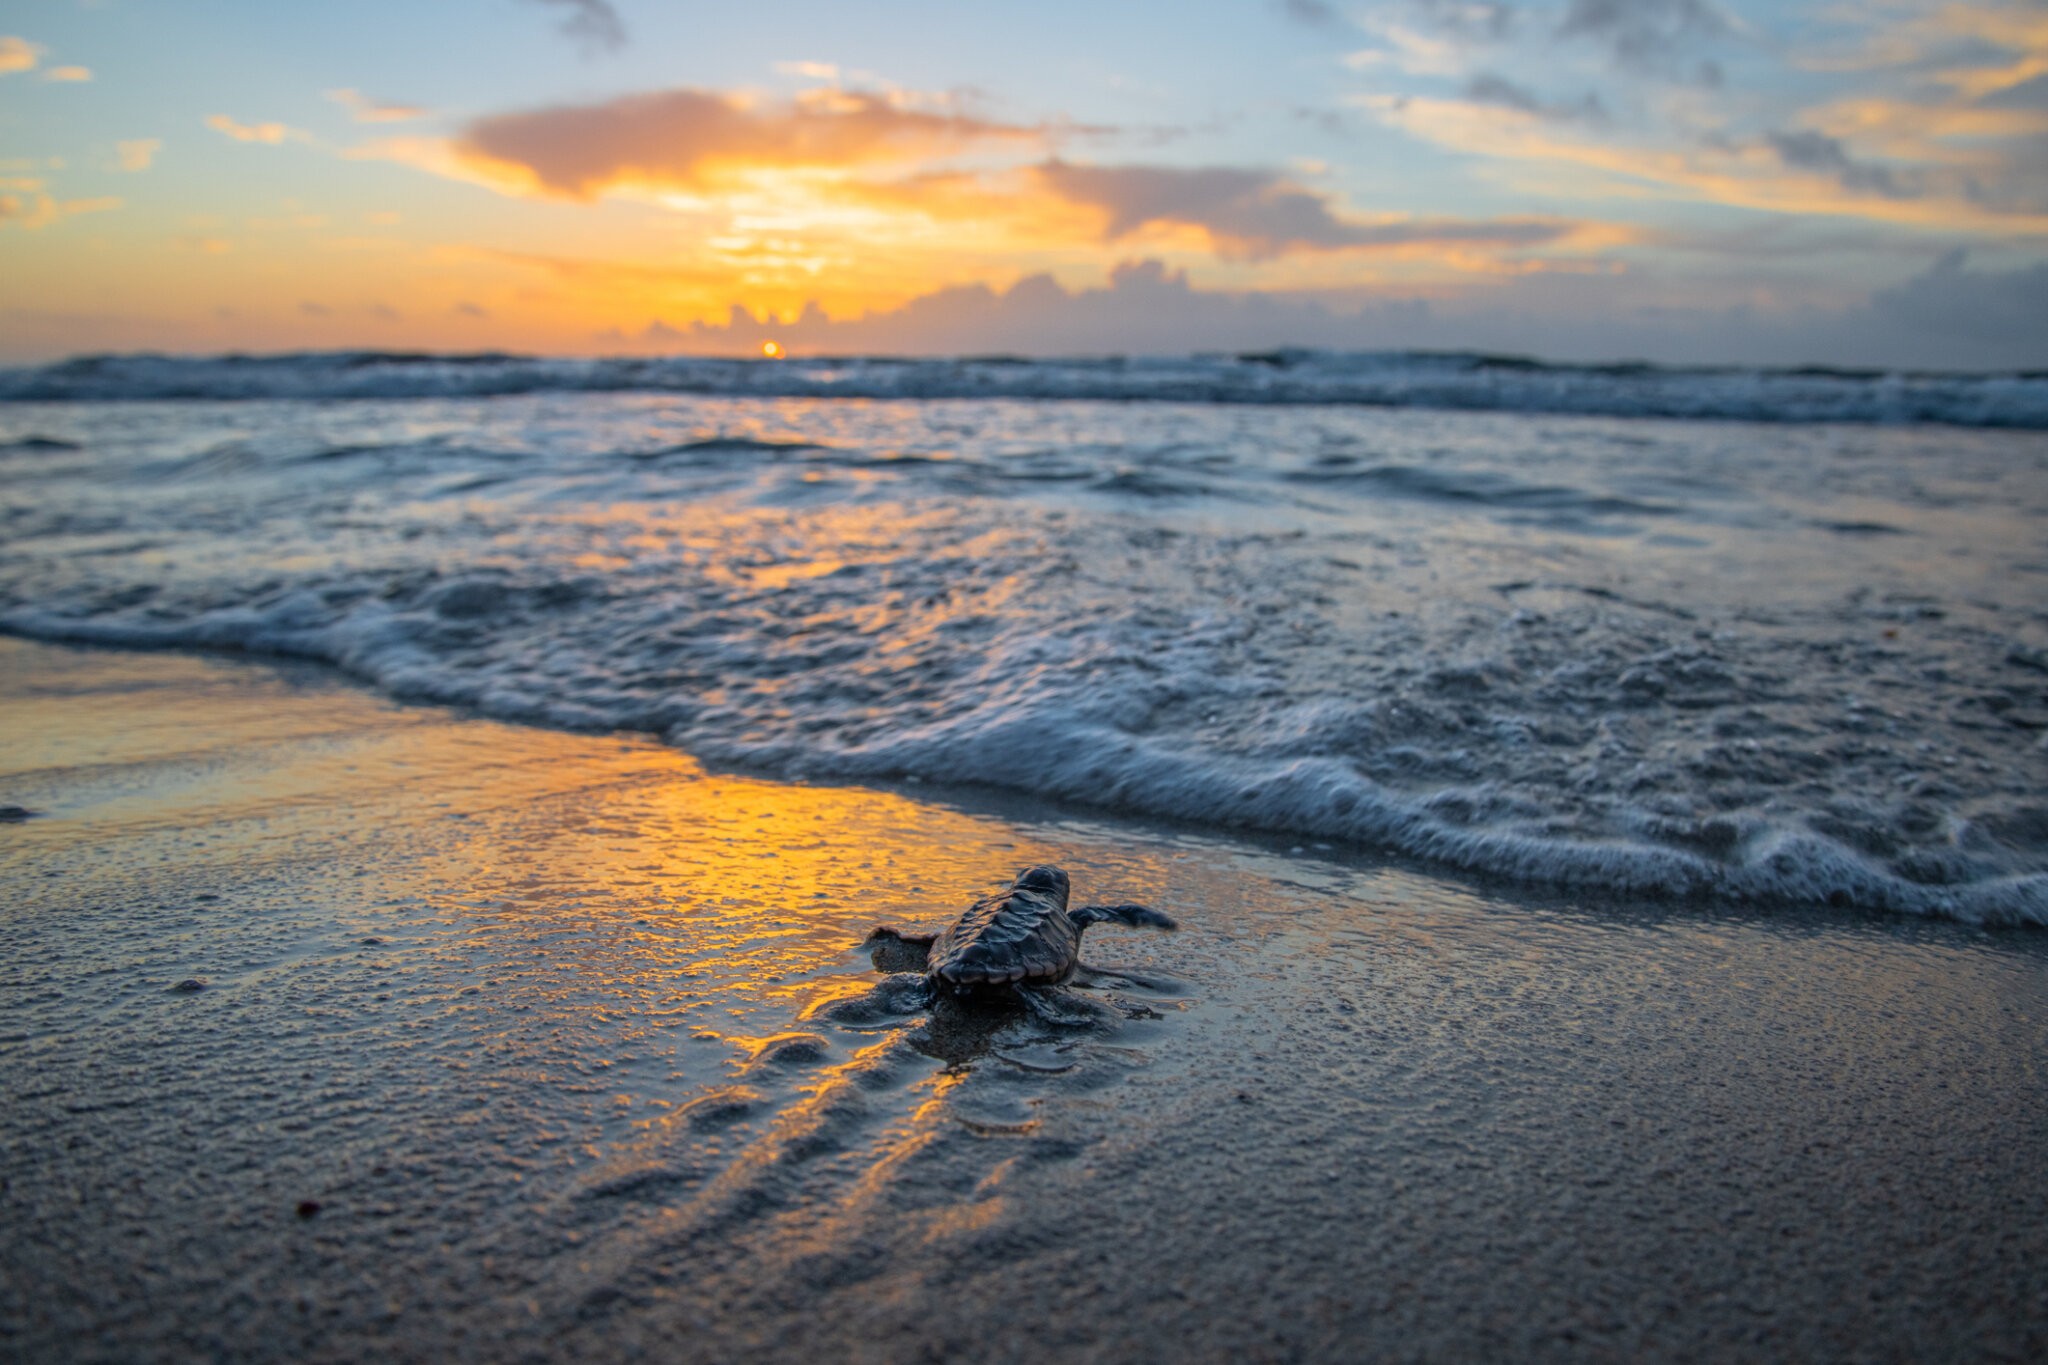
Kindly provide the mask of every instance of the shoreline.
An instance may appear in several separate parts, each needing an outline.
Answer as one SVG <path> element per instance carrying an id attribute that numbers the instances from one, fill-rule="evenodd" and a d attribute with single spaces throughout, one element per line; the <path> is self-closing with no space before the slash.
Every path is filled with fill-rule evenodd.
<path id="1" fill-rule="evenodd" d="M 1726 821 L 1702 820 L 1699 832 L 1661 844 L 1538 838 L 1441 821 L 1427 810 L 1431 802 L 1387 792 L 1376 807 L 1349 805 L 1352 776 L 1343 766 L 1302 761 L 1245 775 L 1189 773 L 1179 795 L 1207 815 L 1169 815 L 1141 804 L 1098 805 L 1079 784 L 1077 763 L 1053 763 L 1044 790 L 959 782 L 797 763 L 798 772 L 688 752 L 659 732 L 627 726 L 581 725 L 553 716 L 494 710 L 463 690 L 419 693 L 313 652 L 202 644 L 102 628 L 44 635 L 11 620 L 0 621 L 0 640 L 47 648 L 208 659 L 233 667 L 301 669 L 401 707 L 443 710 L 465 719 L 593 739 L 645 743 L 682 754 L 705 772 L 776 784 L 884 791 L 915 800 L 957 801 L 963 810 L 1037 822 L 1075 818 L 1150 833 L 1311 849 L 1349 865 L 1395 868 L 1426 878 L 1448 878 L 1478 895 L 1536 902 L 1589 903 L 1618 912 L 1646 902 L 1675 910 L 1772 916 L 1823 913 L 2025 930 L 2048 927 L 2048 873 L 2026 872 L 1952 884 L 1929 884 L 1903 879 L 1826 838 L 1792 827 L 1750 837 L 1762 852 L 1707 854 Z M 1093 775 L 1119 786 L 1135 761 L 1126 741 L 1111 760 L 1093 760 Z M 1240 783 L 1260 794 L 1260 813 L 1232 815 Z M 1169 750 L 1145 752 L 1146 763 L 1175 762 Z M 1329 814 L 1330 791 L 1339 790 L 1340 815 Z"/>
<path id="2" fill-rule="evenodd" d="M 532 729 L 379 700 L 316 666 L 67 648 L 0 639 L 0 717 L 17 737 L 0 800 L 47 813 L 0 829 L 14 989 L 0 997 L 6 1220 L 0 1338 L 17 1358 L 477 1358 L 903 1358 L 924 1351 L 1009 1359 L 1631 1357 L 2037 1354 L 2048 1347 L 2048 1135 L 2031 1084 L 2048 1041 L 2048 948 L 2034 934 L 1910 918 L 1683 904 L 1616 907 L 1216 834 L 938 793 L 801 785 L 714 772 L 649 740 Z M 1133 1008 L 1114 1028 L 1048 1035 L 1017 1019 L 949 1031 L 900 1017 L 851 1025 L 829 1012 L 877 979 L 855 945 L 871 923 L 932 924 L 1031 861 L 1066 865 L 1079 892 L 1149 900 L 1181 918 L 1181 934 L 1090 933 L 1086 960 L 1131 974 L 1095 995 Z"/>

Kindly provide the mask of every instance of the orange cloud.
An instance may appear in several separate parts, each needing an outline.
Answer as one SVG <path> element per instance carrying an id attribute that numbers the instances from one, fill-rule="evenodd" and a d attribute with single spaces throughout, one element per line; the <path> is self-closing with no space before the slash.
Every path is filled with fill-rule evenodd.
<path id="1" fill-rule="evenodd" d="M 1616 143 L 1575 135 L 1524 111 L 1456 100 L 1367 98 L 1359 101 L 1386 122 L 1434 144 L 1491 158 L 1526 188 L 1594 197 L 1657 197 L 1685 199 L 1781 213 L 1850 217 L 1941 230 L 2000 234 L 2048 232 L 2048 213 L 2018 209 L 2006 212 L 1970 197 L 1961 183 L 1953 190 L 1940 177 L 1889 175 L 1886 168 L 1855 162 L 1837 142 L 1834 157 L 1801 156 L 1798 149 L 1819 147 L 1796 132 L 1744 143 L 1724 141 L 1672 149 Z M 1561 180 L 1559 168 L 1593 173 Z"/>
<path id="2" fill-rule="evenodd" d="M 609 194 L 651 199 L 698 218 L 704 235 L 700 254 L 756 284 L 790 288 L 796 276 L 871 270 L 887 253 L 1072 252 L 1071 260 L 1093 259 L 1101 245 L 1140 236 L 1153 249 L 1257 263 L 1291 255 L 1363 252 L 1437 257 L 1452 271 L 1498 270 L 1502 255 L 1572 244 L 1601 249 L 1619 241 L 1611 230 L 1596 242 L 1584 224 L 1539 216 L 1481 220 L 1349 215 L 1332 198 L 1265 169 L 1078 164 L 1060 160 L 961 169 L 928 166 L 959 153 L 1042 147 L 1048 130 L 920 109 L 881 96 L 822 90 L 788 103 L 763 103 L 694 90 L 631 97 L 602 105 L 496 116 L 477 121 L 458 139 L 385 139 L 348 154 L 397 160 L 505 193 L 592 201 Z M 917 275 L 908 257 L 897 264 Z"/>
<path id="3" fill-rule="evenodd" d="M 1996 143 L 2040 138 L 2048 134 L 2048 14 L 2033 6 L 1949 4 L 1932 13 L 1910 15 L 1901 22 L 1875 29 L 1856 52 L 1804 62 L 1810 69 L 1864 71 L 1895 69 L 1911 74 L 1910 97 L 1875 92 L 1841 98 L 1813 111 L 1805 121 L 1836 136 L 1861 138 L 1891 156 L 1969 166 L 1994 177 L 2002 168 Z"/>
<path id="4" fill-rule="evenodd" d="M 804 60 L 775 62 L 773 67 L 778 73 L 836 84 L 841 80 L 841 70 L 836 64 Z"/>
<path id="5" fill-rule="evenodd" d="M 161 139 L 148 138 L 120 141 L 116 143 L 116 152 L 120 169 L 129 172 L 139 172 L 150 168 L 156 154 L 162 147 Z"/>
<path id="6" fill-rule="evenodd" d="M 73 216 L 122 208 L 124 201 L 117 197 L 59 200 L 48 194 L 37 180 L 4 180 L 0 184 L 0 191 L 0 228 L 11 227 L 38 229 Z"/>
<path id="7" fill-rule="evenodd" d="M 789 102 L 757 102 L 712 91 L 680 89 L 624 97 L 598 105 L 566 106 L 486 117 L 471 124 L 453 146 L 454 154 L 500 184 L 525 181 L 538 193 L 585 201 L 613 188 L 702 192 L 762 171 L 841 171 L 868 166 L 907 166 L 993 144 L 1037 144 L 1046 140 L 1045 130 L 920 109 L 903 101 L 868 93 L 829 90 L 808 92 Z"/>
<path id="8" fill-rule="evenodd" d="M 374 100 L 349 87 L 325 91 L 326 98 L 348 109 L 353 120 L 358 123 L 374 123 L 401 122 L 423 117 L 427 110 L 419 106 Z"/>
<path id="9" fill-rule="evenodd" d="M 15 36 L 0 36 L 0 74 L 10 74 L 28 71 L 36 67 L 45 49 L 39 45 Z"/>
<path id="10" fill-rule="evenodd" d="M 216 114 L 207 117 L 204 121 L 207 126 L 237 141 L 273 145 L 278 145 L 289 139 L 306 140 L 307 134 L 276 122 L 268 122 L 252 125 L 239 123 L 226 115 Z"/>
<path id="11" fill-rule="evenodd" d="M 1611 268 L 1604 254 L 1638 238 L 1626 227 L 1531 215 L 1486 220 L 1361 213 L 1275 169 L 1082 164 L 1047 155 L 1068 126 L 999 122 L 924 96 L 820 89 L 789 100 L 688 88 L 476 119 L 454 137 L 384 137 L 340 153 L 350 158 L 393 160 L 516 198 L 552 199 L 591 206 L 586 260 L 447 242 L 440 248 L 481 273 L 512 266 L 528 278 L 505 289 L 550 310 L 615 318 L 656 305 L 672 318 L 722 315 L 735 299 L 786 314 L 817 298 L 836 310 L 894 307 L 940 284 L 985 281 L 993 270 L 1083 278 L 1104 268 L 1107 245 L 1137 245 L 1171 263 L 1241 287 L 1278 278 L 1289 288 L 1357 287 L 1394 275 L 1420 286 L 1464 277 Z M 662 226 L 619 203 L 657 204 L 673 215 Z"/>
<path id="12" fill-rule="evenodd" d="M 1853 50 L 1805 57 L 1799 64 L 1811 70 L 1864 72 L 1891 69 L 1933 69 L 1935 81 L 1951 88 L 1960 99 L 1980 100 L 2014 88 L 2048 71 L 2048 17 L 2038 6 L 1992 3 L 1950 3 L 1931 11 L 1867 15 L 1862 41 Z"/>

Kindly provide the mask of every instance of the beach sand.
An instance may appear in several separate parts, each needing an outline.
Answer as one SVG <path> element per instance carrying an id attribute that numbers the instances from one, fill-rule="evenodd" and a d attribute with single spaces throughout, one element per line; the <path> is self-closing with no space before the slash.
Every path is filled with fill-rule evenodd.
<path id="1" fill-rule="evenodd" d="M 716 773 L 646 740 L 533 730 L 383 701 L 313 668 L 0 642 L 0 800 L 39 814 L 0 826 L 6 948 L 0 1014 L 0 1354 L 14 1360 L 668 1359 L 2037 1359 L 2048 1353 L 2048 939 L 2037 933 L 1783 909 L 1597 904 L 1470 885 L 1336 851 L 1138 824 L 974 794 L 800 786 Z M 877 976 L 858 942 L 872 924 L 936 925 L 1028 862 L 1067 867 L 1080 899 L 1143 899 L 1180 917 L 1177 935 L 1093 929 L 1084 946 L 1103 1023 L 1062 1031 L 1024 1016 L 924 1021 L 860 1008 Z"/>

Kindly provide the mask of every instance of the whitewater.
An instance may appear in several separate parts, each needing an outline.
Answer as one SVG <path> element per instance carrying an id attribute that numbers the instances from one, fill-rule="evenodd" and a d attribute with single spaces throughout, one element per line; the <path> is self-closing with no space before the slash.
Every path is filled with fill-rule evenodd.
<path id="1" fill-rule="evenodd" d="M 1278 354 L 1148 361 L 633 361 L 341 354 L 246 358 L 99 357 L 0 373 L 0 629 L 47 640 L 301 656 L 329 662 L 394 696 L 560 728 L 648 731 L 709 762 L 807 780 L 966 784 L 1423 860 L 1471 874 L 1608 894 L 1891 911 L 1991 922 L 2048 921 L 2048 377 L 1551 366 L 1479 356 Z"/>

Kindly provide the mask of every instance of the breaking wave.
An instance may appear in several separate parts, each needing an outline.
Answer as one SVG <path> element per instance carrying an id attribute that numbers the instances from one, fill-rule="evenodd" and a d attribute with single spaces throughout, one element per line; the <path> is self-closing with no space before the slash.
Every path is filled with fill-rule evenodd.
<path id="1" fill-rule="evenodd" d="M 391 694 L 554 727 L 650 731 L 707 760 L 795 777 L 989 785 L 1138 814 L 1396 852 L 1478 874 L 1616 895 L 1811 902 L 1985 921 L 2048 923 L 2048 626 L 2038 528 L 2048 514 L 2048 439 L 2026 432 L 1545 418 L 1340 407 L 1268 409 L 1089 403 L 853 404 L 588 393 L 566 397 L 294 403 L 22 404 L 0 409 L 0 628 L 44 639 L 302 656 L 332 663 Z"/>
<path id="2" fill-rule="evenodd" d="M 481 397 L 554 392 L 638 392 L 740 397 L 1157 401 L 1241 405 L 1347 404 L 1382 407 L 1783 422 L 1932 423 L 1977 427 L 2048 428 L 2048 375 L 2037 373 L 1924 373 L 1798 368 L 1680 368 L 1646 364 L 1573 365 L 1473 353 L 1360 353 L 1286 350 L 1230 356 L 1040 360 L 1005 357 L 936 359 L 808 358 L 772 362 L 682 357 L 545 359 L 498 353 L 452 354 L 352 351 L 202 358 L 146 354 L 86 356 L 40 367 L 0 369 L 0 402 Z"/>

